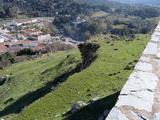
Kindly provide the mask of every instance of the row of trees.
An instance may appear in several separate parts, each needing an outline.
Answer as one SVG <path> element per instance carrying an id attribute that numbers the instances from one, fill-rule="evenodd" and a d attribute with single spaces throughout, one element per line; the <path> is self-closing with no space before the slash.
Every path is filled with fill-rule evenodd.
<path id="1" fill-rule="evenodd" d="M 0 18 L 13 18 L 17 17 L 18 13 L 18 7 L 15 7 L 17 6 L 10 4 L 12 3 L 6 3 L 1 0 L 0 1 Z"/>
<path id="2" fill-rule="evenodd" d="M 133 6 L 122 4 L 117 4 L 111 3 L 104 1 L 108 4 L 98 4 L 90 5 L 86 3 L 81 4 L 77 2 L 74 1 L 76 0 L 0 0 L 0 17 L 14 17 L 17 15 L 18 9 L 25 14 L 27 14 L 31 16 L 50 16 L 63 15 L 67 15 L 76 16 L 81 13 L 86 14 L 91 12 L 94 11 L 100 10 L 105 11 L 109 13 L 116 14 L 121 14 L 139 16 L 137 17 L 145 18 L 158 17 L 160 14 L 159 8 L 158 7 L 146 6 Z"/>
<path id="3" fill-rule="evenodd" d="M 154 29 L 157 24 L 156 18 L 154 19 L 143 19 L 139 17 L 135 17 L 129 16 L 125 18 L 122 16 L 117 16 L 116 18 L 114 14 L 107 17 L 102 17 L 98 19 L 97 18 L 89 17 L 88 18 L 86 22 L 76 25 L 69 24 L 65 23 L 66 24 L 59 24 L 61 25 L 60 29 L 58 29 L 61 33 L 71 37 L 74 39 L 81 41 L 87 40 L 88 39 L 93 35 L 101 33 L 102 34 L 107 34 L 109 33 L 120 36 L 124 36 L 129 37 L 134 35 L 135 34 L 146 34 L 150 32 Z M 56 23 L 55 25 L 57 25 Z"/>
<path id="4" fill-rule="evenodd" d="M 89 36 L 99 33 L 110 33 L 119 35 L 123 36 L 124 35 L 128 35 L 138 33 L 147 33 L 151 31 L 155 26 L 154 22 L 148 20 L 148 18 L 151 18 L 156 17 L 160 15 L 160 12 L 158 7 L 145 6 L 133 6 L 121 4 L 103 4 L 105 5 L 100 4 L 96 5 L 97 4 L 92 5 L 86 4 L 81 4 L 72 0 L 8 0 L 4 2 L 4 0 L 0 0 L 3 4 L 0 5 L 0 16 L 1 18 L 5 18 L 7 17 L 12 18 L 16 17 L 19 10 L 24 13 L 28 14 L 28 15 L 33 17 L 42 16 L 54 16 L 55 18 L 54 22 L 52 27 L 54 27 L 52 30 L 57 33 L 63 34 L 72 37 L 73 39 L 80 40 L 85 40 L 89 38 Z M 96 19 L 90 18 L 88 18 L 90 15 L 98 11 L 104 11 L 108 14 L 110 14 L 113 16 L 109 17 L 104 17 Z M 86 23 L 80 24 L 75 26 L 73 23 L 79 15 L 87 16 L 87 19 Z M 122 18 L 128 18 L 127 22 Z M 121 20 L 117 19 L 121 17 Z M 115 16 L 117 16 L 116 20 Z"/>

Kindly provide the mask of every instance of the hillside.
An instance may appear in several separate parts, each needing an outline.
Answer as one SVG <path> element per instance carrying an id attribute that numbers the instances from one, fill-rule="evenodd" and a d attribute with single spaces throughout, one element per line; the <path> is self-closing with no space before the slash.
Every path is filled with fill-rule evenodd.
<path id="1" fill-rule="evenodd" d="M 73 18 L 77 13 L 80 14 L 82 12 L 86 12 L 82 9 L 84 9 L 84 5 L 80 5 L 72 0 L 38 0 L 6 0 L 0 0 L 0 17 L 10 17 L 12 18 L 17 16 L 17 14 L 22 15 L 26 15 L 30 17 L 47 16 L 65 15 L 72 15 Z"/>
<path id="2" fill-rule="evenodd" d="M 7 83 L 2 86 L 0 86 L 0 95 L 1 93 L 0 102 L 0 108 L 1 110 L 5 107 L 11 104 L 17 100 L 24 95 L 32 91 L 34 91 L 41 87 L 45 86 L 46 83 L 55 79 L 55 78 L 63 73 L 71 71 L 79 62 L 80 56 L 77 50 L 74 50 L 70 51 L 58 52 L 53 54 L 48 57 L 47 55 L 42 56 L 42 57 L 35 60 L 28 61 L 12 65 L 13 66 L 3 69 L 5 70 L 0 70 L 0 75 L 3 76 L 8 76 L 7 79 Z"/>
<path id="3" fill-rule="evenodd" d="M 33 101 L 29 104 L 26 104 L 24 109 L 17 111 L 23 103 L 21 97 L 22 96 L 27 93 L 31 93 L 37 89 L 42 87 L 48 81 L 53 80 L 56 76 L 65 71 L 69 71 L 71 68 L 75 68 L 75 65 L 78 64 L 80 59 L 79 52 L 76 50 L 65 52 L 58 52 L 50 56 L 49 57 L 45 56 L 36 60 L 16 64 L 1 71 L 2 75 L 9 74 L 9 81 L 0 88 L 1 93 L 5 93 L 3 97 L 1 97 L 1 110 L 6 106 L 6 111 L 0 111 L 0 116 L 7 115 L 3 117 L 9 120 L 36 120 L 34 119 L 43 120 L 60 120 L 64 119 L 69 120 L 96 120 L 102 112 L 107 109 L 111 109 L 114 104 L 116 100 L 117 94 L 114 93 L 119 92 L 129 75 L 132 71 L 134 65 L 141 54 L 147 43 L 149 39 L 149 35 L 138 35 L 133 41 L 114 41 L 108 42 L 105 36 L 99 36 L 95 37 L 93 41 L 97 41 L 100 45 L 100 49 L 98 51 L 98 55 L 95 61 L 86 69 L 80 72 L 74 74 L 66 78 L 65 82 L 52 91 L 48 94 L 41 96 L 37 100 Z M 82 109 L 74 114 L 70 114 L 69 110 L 70 110 L 72 105 L 78 101 L 83 101 L 87 103 L 87 106 Z M 95 98 L 96 102 L 91 103 Z M 7 104 L 5 104 L 5 100 L 8 100 Z M 27 100 L 27 96 L 23 99 Z M 66 58 L 69 54 L 71 56 Z"/>
<path id="4" fill-rule="evenodd" d="M 114 1 L 123 3 L 136 4 L 140 4 L 153 5 L 160 5 L 160 1 L 156 0 L 108 0 L 110 1 Z"/>
<path id="5" fill-rule="evenodd" d="M 156 25 L 157 21 L 156 21 L 160 14 L 159 8 L 150 6 L 140 5 L 130 5 L 104 0 L 44 0 L 10 0 L 8 1 L 4 0 L 0 0 L 0 14 L 0 20 L 7 19 L 12 19 L 40 17 L 53 17 L 53 21 L 50 27 L 52 35 L 61 35 L 69 37 L 77 41 L 85 41 L 94 35 L 103 33 L 104 34 L 111 34 L 128 37 L 129 39 L 136 34 L 146 34 L 152 32 Z M 117 26 L 124 26 L 119 29 L 117 29 Z M 100 15 L 93 17 L 97 13 Z M 107 15 L 101 15 L 102 12 Z"/>
<path id="6" fill-rule="evenodd" d="M 135 0 L 131 0 L 127 5 L 128 2 L 115 0 L 0 0 L 0 120 L 97 120 L 106 117 L 115 104 L 118 96 L 122 88 L 128 79 L 133 70 L 149 40 L 152 33 L 159 20 L 160 12 L 160 7 L 149 5 L 150 1 L 147 0 L 137 1 L 137 4 L 132 4 Z M 157 34 L 153 34 L 152 37 L 157 36 Z M 158 5 L 158 1 L 154 3 Z"/>
<path id="7" fill-rule="evenodd" d="M 91 3 L 96 5 L 99 4 L 112 4 L 110 3 L 115 4 L 118 3 L 116 2 L 131 4 L 136 4 L 151 5 L 160 5 L 160 1 L 156 0 L 81 0 L 82 2 L 86 2 Z"/>

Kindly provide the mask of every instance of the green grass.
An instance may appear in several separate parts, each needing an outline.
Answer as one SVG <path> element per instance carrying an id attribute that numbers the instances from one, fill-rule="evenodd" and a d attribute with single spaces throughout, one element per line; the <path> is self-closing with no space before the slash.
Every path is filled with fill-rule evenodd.
<path id="1" fill-rule="evenodd" d="M 71 76 L 62 84 L 54 91 L 50 93 L 43 97 L 24 109 L 21 113 L 13 115 L 6 116 L 7 120 L 13 119 L 16 120 L 57 120 L 68 119 L 64 117 L 66 117 L 70 120 L 96 120 L 101 112 L 106 109 L 110 109 L 111 105 L 116 100 L 109 96 L 121 90 L 122 87 L 128 78 L 132 70 L 123 70 L 129 63 L 139 59 L 139 58 L 147 43 L 149 39 L 149 35 L 138 35 L 134 41 L 118 41 L 106 42 L 105 38 L 101 37 L 97 37 L 96 40 L 100 42 L 101 47 L 98 51 L 98 56 L 96 60 L 91 64 L 91 66 L 84 70 Z M 68 112 L 73 104 L 79 101 L 84 101 L 88 103 L 88 106 L 81 110 L 75 115 L 69 117 L 67 116 L 63 116 L 63 112 L 64 113 Z M 26 71 L 25 73 L 30 72 L 25 69 L 25 63 L 21 63 L 14 66 L 17 70 L 10 70 L 14 75 L 20 67 L 22 70 L 18 72 Z M 89 102 L 91 99 L 99 96 L 100 99 L 98 103 L 93 105 Z M 36 60 L 35 62 L 37 67 L 42 68 L 40 67 L 44 60 L 39 60 L 42 62 L 38 64 Z M 47 64 L 41 69 L 46 69 L 47 66 L 51 64 L 46 60 Z M 26 86 L 29 87 L 37 87 L 37 84 Z M 52 64 L 59 62 L 58 58 L 56 61 L 52 60 Z M 17 76 L 17 79 L 12 79 L 14 80 L 22 82 Z M 48 71 L 52 71 L 52 67 L 46 70 Z M 16 88 L 14 95 L 18 93 Z M 58 57 L 64 59 L 63 55 Z M 32 74 L 27 77 L 32 78 Z M 54 57 L 49 59 L 55 59 L 56 55 Z M 52 72 L 48 72 L 48 76 Z M 78 53 L 76 50 L 74 53 Z M 25 84 L 30 84 L 26 82 Z M 33 68 L 32 70 L 34 70 L 34 66 Z M 9 68 L 10 69 L 13 67 Z"/>
<path id="2" fill-rule="evenodd" d="M 0 102 L 0 110 L 15 101 L 22 96 L 31 91 L 33 91 L 41 87 L 48 81 L 52 80 L 57 76 L 75 67 L 78 62 L 80 62 L 80 55 L 78 51 L 79 50 L 70 50 L 72 51 L 60 52 L 54 53 L 48 57 L 47 55 L 42 56 L 42 57 L 35 60 L 15 64 L 10 67 L 5 68 L 3 71 L 0 71 L 0 75 L 9 75 L 9 80 L 4 85 L 0 87 L 0 95 L 1 93 Z M 4 104 L 5 102 L 6 101 L 10 99 L 12 99 L 12 101 L 11 101 L 6 104 Z"/>

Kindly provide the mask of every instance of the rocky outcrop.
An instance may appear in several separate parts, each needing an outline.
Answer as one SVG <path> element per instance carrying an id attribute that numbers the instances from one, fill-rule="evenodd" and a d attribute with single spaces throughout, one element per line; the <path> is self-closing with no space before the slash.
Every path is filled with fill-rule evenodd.
<path id="1" fill-rule="evenodd" d="M 6 82 L 7 78 L 8 77 L 2 76 L 0 76 L 0 86 L 1 86 Z"/>
<path id="2" fill-rule="evenodd" d="M 128 80 L 124 86 L 120 94 L 117 102 L 115 106 L 111 111 L 106 119 L 107 120 L 160 120 L 160 23 L 155 30 L 155 31 L 152 36 L 150 41 L 147 46 L 138 62 L 134 69 L 133 73 L 130 76 Z"/>
<path id="3" fill-rule="evenodd" d="M 81 53 L 82 60 L 81 69 L 84 69 L 88 67 L 95 59 L 97 55 L 96 51 L 97 51 L 100 46 L 101 45 L 99 45 L 95 43 L 85 43 L 78 45 L 78 47 Z"/>
<path id="4" fill-rule="evenodd" d="M 71 112 L 74 113 L 81 109 L 82 108 L 88 104 L 82 101 L 79 101 L 73 105 L 71 109 Z"/>

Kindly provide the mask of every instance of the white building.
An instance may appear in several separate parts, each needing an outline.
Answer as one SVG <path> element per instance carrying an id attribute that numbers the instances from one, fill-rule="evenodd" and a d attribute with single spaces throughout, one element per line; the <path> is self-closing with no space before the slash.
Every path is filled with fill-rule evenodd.
<path id="1" fill-rule="evenodd" d="M 20 22 L 18 22 L 14 20 L 12 22 L 8 22 L 6 25 L 6 27 L 10 27 L 13 26 L 18 27 L 22 25 L 22 23 Z"/>
<path id="2" fill-rule="evenodd" d="M 10 32 L 11 31 L 7 30 L 7 28 L 4 29 L 0 28 L 0 33 L 1 33 L 5 34 Z"/>
<path id="3" fill-rule="evenodd" d="M 47 35 L 42 35 L 38 36 L 38 42 L 41 43 L 49 43 L 50 42 L 52 38 L 50 34 L 45 34 Z"/>
<path id="4" fill-rule="evenodd" d="M 5 40 L 1 35 L 0 38 L 0 43 L 4 42 Z"/>
<path id="5" fill-rule="evenodd" d="M 0 43 L 8 41 L 8 38 L 6 36 L 0 35 Z"/>
<path id="6" fill-rule="evenodd" d="M 87 22 L 86 21 L 85 19 L 79 16 L 75 19 L 77 20 L 74 22 L 72 22 L 76 25 L 83 23 Z"/>

